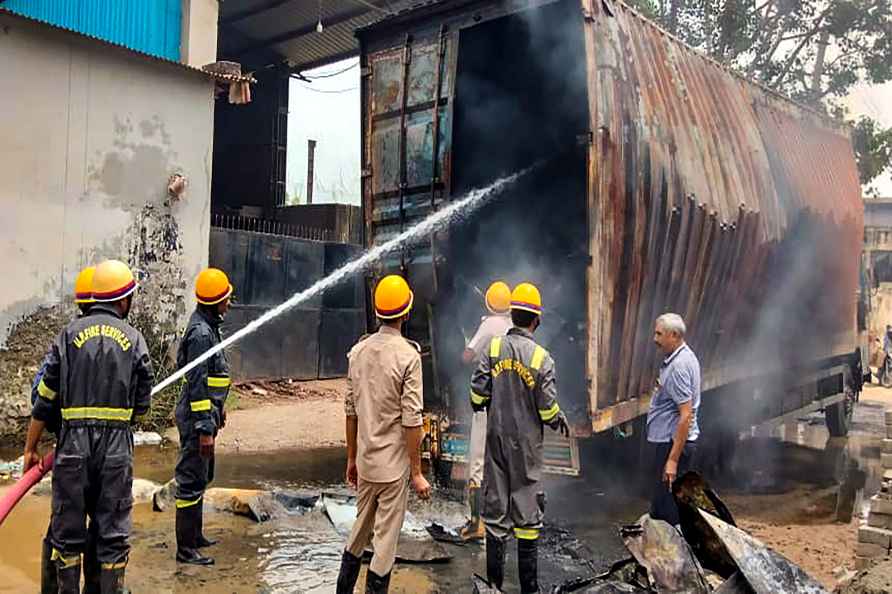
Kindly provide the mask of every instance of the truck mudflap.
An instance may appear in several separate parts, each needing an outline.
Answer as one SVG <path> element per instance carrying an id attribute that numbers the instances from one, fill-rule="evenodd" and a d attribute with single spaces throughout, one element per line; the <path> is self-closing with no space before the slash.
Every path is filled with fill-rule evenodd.
<path id="1" fill-rule="evenodd" d="M 571 476 L 580 476 L 580 461 L 577 437 L 565 437 L 553 431 L 546 429 L 544 437 L 544 472 L 548 474 Z M 439 451 L 439 460 L 453 463 L 452 478 L 456 480 L 466 480 L 464 468 L 467 462 L 469 438 L 467 433 L 455 432 L 442 433 Z"/>

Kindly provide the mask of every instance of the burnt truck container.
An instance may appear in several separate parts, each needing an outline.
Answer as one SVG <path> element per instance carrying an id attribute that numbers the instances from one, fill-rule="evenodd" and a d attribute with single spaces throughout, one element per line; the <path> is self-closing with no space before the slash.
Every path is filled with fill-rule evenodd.
<path id="1" fill-rule="evenodd" d="M 532 166 L 531 172 L 455 226 L 389 258 L 375 274 L 402 272 L 417 294 L 407 333 L 423 345 L 426 406 L 460 419 L 467 413 L 469 369 L 460 366 L 460 353 L 482 314 L 481 293 L 493 279 L 533 282 L 541 288 L 545 311 L 537 338 L 556 358 L 559 400 L 581 437 L 611 429 L 624 434 L 645 416 L 661 359 L 652 344 L 653 320 L 664 311 L 681 313 L 689 325 L 687 339 L 702 363 L 704 433 L 735 430 L 805 409 L 827 409 L 832 432 L 844 434 L 847 405 L 860 387 L 857 315 L 863 211 L 858 174 L 847 127 L 746 79 L 688 47 L 622 3 L 609 0 L 511 1 L 455 0 L 422 4 L 356 32 L 361 45 L 364 239 L 367 246 L 378 245 L 469 190 Z"/>

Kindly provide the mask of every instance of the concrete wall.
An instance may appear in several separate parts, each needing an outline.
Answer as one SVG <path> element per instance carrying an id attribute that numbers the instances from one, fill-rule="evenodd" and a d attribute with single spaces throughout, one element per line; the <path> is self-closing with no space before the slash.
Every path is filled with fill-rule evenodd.
<path id="1" fill-rule="evenodd" d="M 214 103 L 212 82 L 202 75 L 174 65 L 157 62 L 77 36 L 18 19 L 0 16 L 0 68 L 4 81 L 0 101 L 0 241 L 2 245 L 4 282 L 0 284 L 0 345 L 4 344 L 14 323 L 41 306 L 68 301 L 79 268 L 110 256 L 124 259 L 147 272 L 142 302 L 161 299 L 164 310 L 177 320 L 185 313 L 192 280 L 207 261 Z M 167 178 L 175 172 L 186 176 L 189 185 L 181 200 L 167 204 Z"/>
<path id="2" fill-rule="evenodd" d="M 181 61 L 185 64 L 198 68 L 217 61 L 217 51 L 219 4 L 219 0 L 182 0 Z"/>

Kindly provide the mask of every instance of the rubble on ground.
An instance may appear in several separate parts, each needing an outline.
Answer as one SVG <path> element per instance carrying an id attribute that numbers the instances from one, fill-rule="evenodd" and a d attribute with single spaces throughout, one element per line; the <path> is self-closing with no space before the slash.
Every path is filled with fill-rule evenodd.
<path id="1" fill-rule="evenodd" d="M 6 443 L 13 443 L 18 447 L 22 445 L 31 409 L 30 399 L 32 383 L 50 345 L 61 329 L 70 320 L 74 309 L 60 305 L 40 308 L 31 314 L 22 318 L 11 330 L 0 353 L 0 377 L 3 381 L 0 385 L 0 439 Z"/>
<path id="2" fill-rule="evenodd" d="M 245 394 L 257 399 L 268 400 L 285 398 L 290 400 L 332 399 L 343 398 L 343 389 L 338 382 L 309 380 L 305 381 L 285 378 L 273 380 L 254 380 L 234 383 L 233 389 L 241 394 Z"/>
<path id="3" fill-rule="evenodd" d="M 617 563 L 606 572 L 589 578 L 572 580 L 554 587 L 551 593 L 617 594 L 634 592 L 748 594 L 816 594 L 827 593 L 821 584 L 796 565 L 736 526 L 729 510 L 697 473 L 688 473 L 676 482 L 673 491 L 679 506 L 681 521 L 680 528 L 645 515 L 635 524 L 621 528 L 624 544 L 632 555 L 631 559 Z M 475 592 L 486 593 L 491 591 L 485 581 L 476 575 L 472 581 Z"/>
<path id="4" fill-rule="evenodd" d="M 161 445 L 163 438 L 159 433 L 151 431 L 137 431 L 133 433 L 134 442 L 134 446 L 154 446 Z"/>
<path id="5" fill-rule="evenodd" d="M 887 594 L 892 591 L 892 558 L 886 558 L 882 560 L 875 561 L 873 565 L 859 572 L 846 584 L 835 591 L 839 594 Z"/>
<path id="6" fill-rule="evenodd" d="M 246 517 L 256 522 L 280 520 L 292 523 L 312 524 L 317 531 L 322 524 L 334 531 L 339 539 L 344 539 L 349 535 L 357 514 L 356 496 L 345 492 L 315 492 L 291 490 L 270 491 L 243 489 L 209 488 L 204 495 L 205 505 L 217 511 L 227 512 Z M 407 512 L 396 554 L 397 561 L 418 563 L 434 563 L 448 561 L 453 557 L 443 546 L 432 539 L 427 533 L 424 525 Z M 157 488 L 152 497 L 153 509 L 158 512 L 174 509 L 176 482 L 172 480 Z"/>

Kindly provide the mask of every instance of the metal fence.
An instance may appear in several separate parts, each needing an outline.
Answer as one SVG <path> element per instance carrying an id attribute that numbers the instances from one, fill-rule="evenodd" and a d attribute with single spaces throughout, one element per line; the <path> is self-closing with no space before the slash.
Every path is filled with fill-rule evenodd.
<path id="1" fill-rule="evenodd" d="M 363 277 L 349 279 L 308 301 L 235 344 L 229 351 L 233 376 L 239 379 L 276 378 L 317 379 L 343 376 L 347 369 L 347 351 L 365 331 L 365 298 Z M 235 289 L 235 302 L 226 319 L 223 330 L 227 335 L 237 331 L 295 293 L 305 289 L 358 255 L 359 246 L 268 233 L 216 227 L 210 233 L 209 263 L 226 271 Z"/>
<path id="2" fill-rule="evenodd" d="M 291 237 L 313 241 L 333 241 L 334 237 L 333 230 L 324 228 L 288 224 L 278 221 L 255 217 L 246 217 L 237 215 L 213 214 L 211 221 L 212 227 L 220 229 L 253 232 L 265 234 Z"/>

